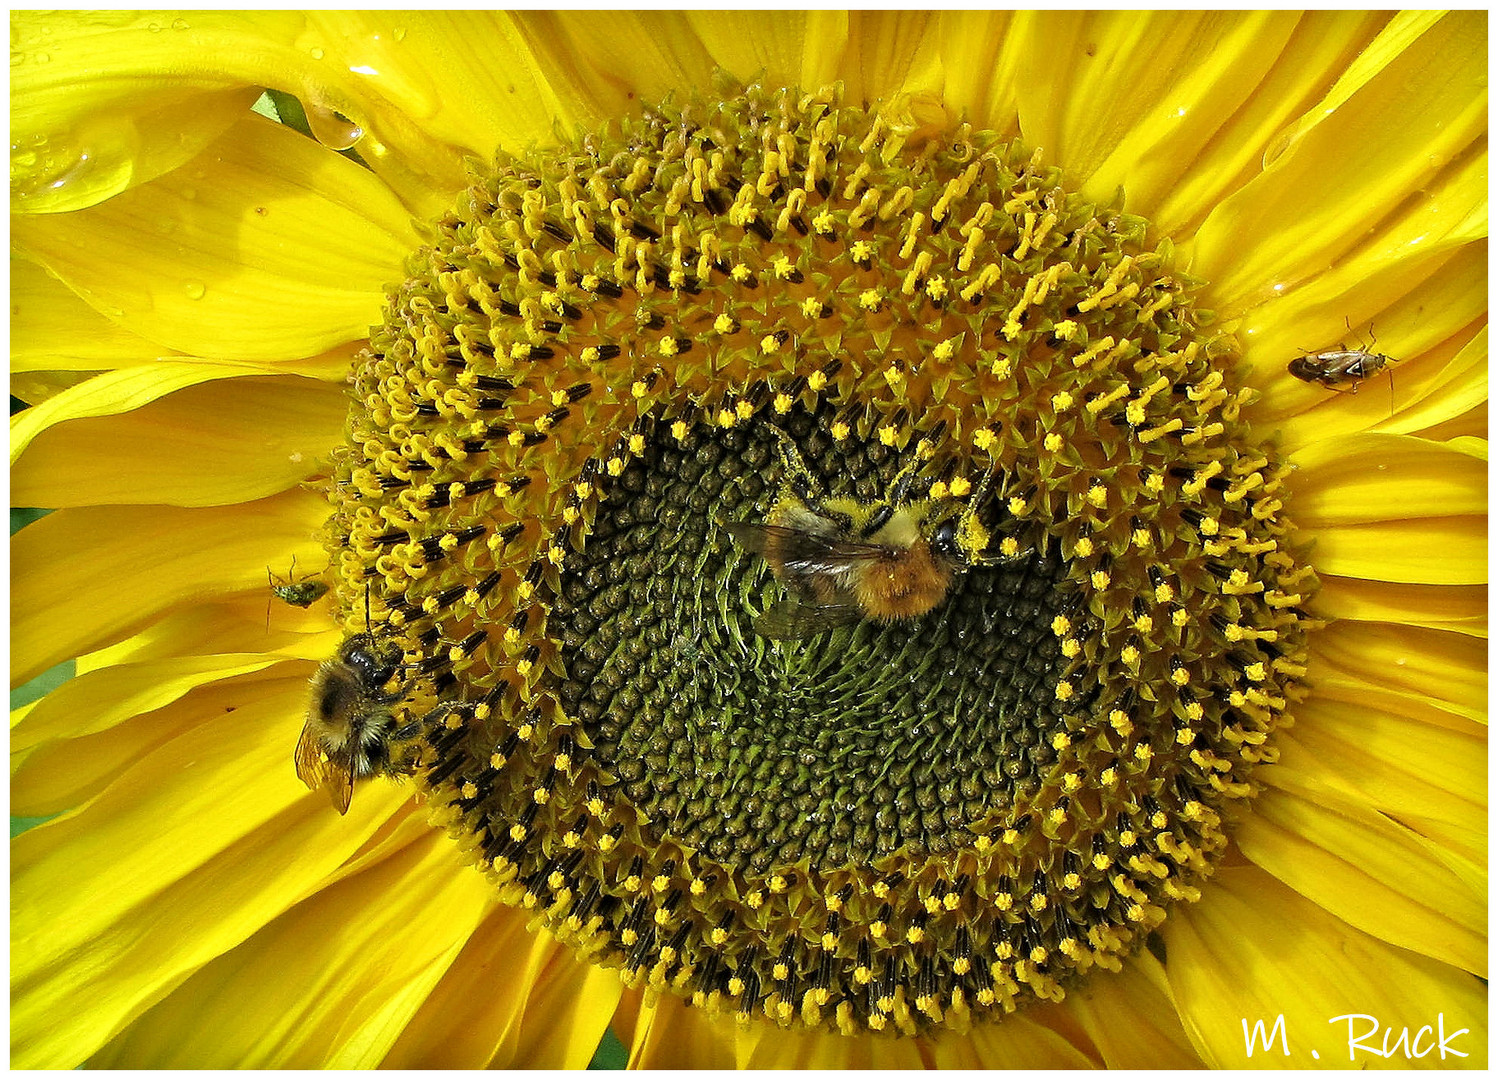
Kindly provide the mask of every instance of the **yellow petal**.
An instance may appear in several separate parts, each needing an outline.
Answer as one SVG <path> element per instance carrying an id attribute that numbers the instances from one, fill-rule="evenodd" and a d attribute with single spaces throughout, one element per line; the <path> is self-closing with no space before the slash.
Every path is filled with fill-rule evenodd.
<path id="1" fill-rule="evenodd" d="M 287 716 L 305 711 L 306 683 L 312 668 L 299 669 L 292 682 L 272 658 L 261 658 L 259 665 L 249 658 L 229 656 L 222 659 L 221 679 L 208 669 L 219 657 L 197 658 L 196 663 L 161 664 L 128 674 L 144 678 L 153 667 L 177 684 L 153 695 L 154 688 L 124 685 L 124 679 L 98 681 L 81 676 L 67 682 L 46 697 L 14 726 L 19 738 L 27 745 L 13 745 L 11 789 L 12 814 L 44 818 L 70 811 L 94 799 L 132 765 L 178 732 L 198 724 L 207 712 L 236 711 L 247 697 L 263 693 L 255 682 L 278 677 Z M 143 709 L 138 715 L 124 716 L 107 701 L 102 717 L 59 714 L 69 705 L 88 705 L 100 699 L 111 683 L 121 686 L 125 702 L 136 702 Z M 38 734 L 66 731 L 71 725 L 83 729 L 76 736 L 38 740 Z M 203 685 L 185 689 L 183 684 L 195 680 Z M 82 680 L 86 693 L 71 689 Z M 174 691 L 181 695 L 165 701 Z"/>
<path id="2" fill-rule="evenodd" d="M 96 505 L 105 491 L 110 503 L 157 503 L 181 506 L 205 506 L 247 502 L 287 489 L 317 474 L 328 451 L 341 437 L 348 402 L 344 388 L 293 375 L 234 378 L 194 384 L 127 412 L 103 416 L 89 415 L 118 395 L 93 385 L 102 381 L 131 384 L 118 387 L 122 395 L 147 384 L 162 365 L 144 365 L 100 376 L 49 401 L 48 427 L 31 442 L 12 471 L 12 496 L 22 505 L 59 507 Z M 23 412 L 18 428 L 24 425 L 40 408 Z"/>
<path id="3" fill-rule="evenodd" d="M 287 702 L 306 693 L 301 679 L 236 692 L 232 713 L 206 695 L 201 722 L 165 742 L 119 774 L 109 788 L 83 810 L 25 833 L 12 843 L 12 1062 L 29 1067 L 74 1067 L 199 966 L 237 944 L 309 891 L 409 797 L 395 785 L 368 785 L 344 819 L 297 782 L 289 760 L 300 717 L 287 714 Z"/>
<path id="4" fill-rule="evenodd" d="M 1483 588 L 1381 582 L 1357 578 L 1346 578 L 1323 573 L 1313 607 L 1316 614 L 1331 618 L 1408 624 L 1483 637 L 1487 636 L 1487 589 Z"/>
<path id="5" fill-rule="evenodd" d="M 418 240 L 401 204 L 367 171 L 295 132 L 251 114 L 190 164 L 95 207 L 66 215 L 34 215 L 15 220 L 12 237 L 18 249 L 56 274 L 99 311 L 134 332 L 163 345 L 206 357 L 258 360 L 307 356 L 366 335 L 369 325 L 379 319 L 384 284 L 402 276 L 403 259 Z"/>
<path id="6" fill-rule="evenodd" d="M 1076 1069 L 1097 1067 L 1101 1060 L 1091 1056 L 1072 1040 L 1035 1018 L 1037 1007 L 1032 1006 L 1025 1011 L 1007 1016 L 998 1022 L 977 1024 L 965 1035 L 942 1033 L 931 1037 L 932 1049 L 922 1056 L 929 1067 L 944 1069 Z"/>
<path id="7" fill-rule="evenodd" d="M 23 89 L 16 162 L 23 208 L 56 211 L 82 208 L 182 166 L 242 116 L 264 87 L 285 91 L 305 103 L 313 132 L 340 146 L 356 126 L 361 157 L 418 215 L 431 216 L 464 183 L 459 141 L 445 144 L 422 121 L 450 131 L 462 118 L 443 114 L 439 85 L 425 72 L 440 71 L 457 79 L 456 65 L 441 53 L 447 43 L 488 40 L 495 47 L 494 64 L 514 84 L 525 53 L 500 54 L 496 36 L 469 16 L 468 27 L 445 32 L 412 12 L 393 17 L 343 12 L 321 13 L 198 11 L 167 14 L 97 13 L 87 16 L 43 15 L 21 34 L 28 48 L 16 52 Z M 517 94 L 492 104 L 498 120 L 516 112 Z M 488 122 L 476 126 L 486 157 L 494 147 Z M 470 100 L 472 87 L 450 84 L 454 96 Z M 435 56 L 422 53 L 427 41 L 437 46 Z M 412 49 L 400 48 L 411 30 Z"/>
<path id="8" fill-rule="evenodd" d="M 402 1029 L 449 969 L 473 929 L 493 902 L 480 874 L 459 872 L 445 837 L 421 823 L 418 815 L 399 845 L 315 893 L 202 967 L 90 1061 L 91 1067 L 211 1068 L 366 1068 L 379 1064 Z"/>
<path id="9" fill-rule="evenodd" d="M 1321 690 L 1297 708 L 1297 723 L 1292 734 L 1285 735 L 1290 756 L 1282 755 L 1280 767 L 1266 773 L 1269 782 L 1303 791 L 1333 791 L 1402 824 L 1445 822 L 1468 832 L 1481 831 L 1487 819 L 1486 729 L 1450 724 L 1449 715 L 1433 715 L 1430 708 L 1405 712 L 1398 697 L 1348 693 L 1340 688 Z"/>
<path id="10" fill-rule="evenodd" d="M 1386 581 L 1455 585 L 1483 584 L 1486 580 L 1486 462 L 1467 446 L 1434 443 L 1408 436 L 1366 434 L 1326 439 L 1303 448 L 1291 458 L 1298 469 L 1292 476 L 1296 523 L 1314 537 L 1312 564 L 1328 573 Z"/>
<path id="11" fill-rule="evenodd" d="M 317 57 L 314 67 L 298 74 L 300 85 L 270 83 L 297 94 L 312 107 L 311 117 L 339 112 L 365 133 L 356 145 L 360 155 L 401 197 L 413 214 L 427 218 L 446 208 L 467 181 L 462 159 L 464 153 L 489 161 L 497 148 L 516 154 L 533 144 L 555 142 L 561 129 L 573 130 L 601 119 L 566 93 L 556 91 L 512 13 L 477 11 L 338 11 L 312 11 L 297 44 L 302 54 Z"/>
<path id="12" fill-rule="evenodd" d="M 713 63 L 684 12 L 635 12 L 594 10 L 586 12 L 524 12 L 516 15 L 518 27 L 530 52 L 560 98 L 575 103 L 581 116 L 600 120 L 639 114 L 641 104 L 660 100 L 670 92 L 680 93 L 687 88 L 712 86 Z"/>
<path id="13" fill-rule="evenodd" d="M 1130 210 L 1151 216 L 1164 232 L 1173 232 L 1204 216 L 1209 203 L 1179 204 L 1162 218 L 1156 212 L 1171 195 L 1179 196 L 1183 177 L 1233 178 L 1253 162 L 1256 147 L 1250 139 L 1225 139 L 1222 127 L 1251 102 L 1274 101 L 1277 110 L 1259 118 L 1253 134 L 1264 140 L 1285 120 L 1294 98 L 1264 91 L 1283 51 L 1304 33 L 1293 12 L 1252 12 L 1203 15 L 1159 14 L 1153 26 L 1133 13 L 1112 15 L 1087 42 L 1100 38 L 1098 51 L 1077 66 L 1082 77 L 1076 98 L 1069 100 L 1068 159 L 1086 180 L 1085 193 L 1105 200 L 1121 187 L 1126 188 Z M 1326 42 L 1342 40 L 1352 25 L 1321 26 L 1315 36 Z"/>
<path id="14" fill-rule="evenodd" d="M 52 213 L 85 208 L 173 170 L 202 151 L 232 127 L 260 94 L 259 84 L 230 74 L 204 70 L 201 52 L 191 75 L 171 59 L 192 54 L 187 21 L 166 13 L 100 12 L 18 12 L 12 22 L 12 200 L 15 211 Z M 202 14 L 196 22 L 240 23 L 240 17 Z M 265 21 L 293 22 L 296 15 L 265 15 Z M 239 56 L 243 50 L 229 49 L 224 55 Z"/>
<path id="15" fill-rule="evenodd" d="M 1172 141 L 1169 96 L 1154 104 L 1164 109 L 1165 130 L 1155 136 L 1164 139 L 1162 162 L 1143 158 L 1139 165 L 1158 173 L 1172 168 L 1179 173 L 1177 180 L 1151 201 L 1140 201 L 1163 234 L 1190 235 L 1215 205 L 1263 167 L 1264 156 L 1281 141 L 1309 96 L 1332 84 L 1388 20 L 1384 13 L 1353 11 L 1296 12 L 1293 28 L 1284 20 L 1285 12 L 1258 27 L 1264 34 L 1236 58 L 1245 81 L 1235 89 L 1225 82 L 1198 74 L 1216 67 L 1217 49 L 1211 48 L 1212 63 L 1186 67 L 1182 89 L 1199 83 L 1213 95 L 1202 100 L 1215 108 L 1192 124 L 1190 112 L 1181 119 L 1196 139 L 1174 159 L 1167 147 Z M 1268 64 L 1255 79 L 1252 51 L 1255 47 Z M 1138 186 L 1132 177 L 1123 178 L 1133 207 Z M 1107 164 L 1127 165 L 1116 152 Z M 1210 137 L 1198 145 L 1201 133 Z M 1211 132 L 1199 131 L 1211 123 Z"/>
<path id="16" fill-rule="evenodd" d="M 622 992 L 609 1026 L 611 1031 L 625 1049 L 634 1045 L 635 1035 L 644 1004 L 644 990 L 625 987 Z"/>
<path id="17" fill-rule="evenodd" d="M 644 1069 L 732 1069 L 742 1067 L 746 1061 L 738 1056 L 737 1044 L 742 1036 L 754 1041 L 759 1032 L 738 1029 L 733 1018 L 713 1015 L 702 1009 L 689 1008 L 686 1002 L 673 995 L 661 995 L 642 1004 L 633 1032 L 628 1067 Z"/>
<path id="18" fill-rule="evenodd" d="M 22 258 L 11 258 L 11 372 L 109 369 L 153 361 L 166 351 L 105 318 L 78 298 L 72 291 L 37 264 Z"/>
<path id="19" fill-rule="evenodd" d="M 590 1062 L 623 986 L 614 973 L 583 962 L 547 934 L 527 929 L 529 914 L 500 905 L 491 910 L 464 943 L 460 953 L 380 1062 L 380 1068 L 583 1068 Z M 455 865 L 443 872 L 462 873 Z"/>
<path id="20" fill-rule="evenodd" d="M 1008 12 L 978 11 L 938 11 L 936 29 L 945 81 L 942 97 L 949 107 L 977 127 L 1018 135 L 1017 83 L 1020 60 L 1010 46 L 1013 39 L 1013 16 Z"/>
<path id="21" fill-rule="evenodd" d="M 766 1024 L 754 1023 L 749 1031 L 741 1033 L 739 1051 L 740 1067 L 748 1069 L 870 1069 L 909 1070 L 923 1067 L 923 1040 L 883 1037 L 870 1034 L 847 1036 L 821 1031 L 785 1030 Z"/>
<path id="22" fill-rule="evenodd" d="M 1301 449 L 1292 456 L 1295 518 L 1300 527 L 1319 531 L 1333 526 L 1412 518 L 1483 514 L 1486 508 L 1486 460 L 1450 446 L 1407 436 L 1364 434 L 1324 439 Z"/>
<path id="23" fill-rule="evenodd" d="M 1146 950 L 1126 962 L 1121 973 L 1096 972 L 1081 986 L 1069 992 L 1063 1006 L 1077 1016 L 1089 1041 L 1097 1048 L 1106 1069 L 1170 1069 L 1201 1068 L 1201 1064 L 1181 1024 L 1162 965 Z"/>
<path id="24" fill-rule="evenodd" d="M 899 93 L 941 94 L 943 80 L 940 47 L 933 14 L 922 11 L 865 11 L 850 13 L 848 45 L 840 70 L 850 101 L 872 103 Z"/>
<path id="25" fill-rule="evenodd" d="M 1301 894 L 1356 927 L 1384 941 L 1484 976 L 1486 972 L 1486 898 L 1472 891 L 1432 853 L 1417 833 L 1353 800 L 1299 786 L 1282 765 L 1266 771 L 1266 782 L 1276 786 L 1255 799 L 1254 812 L 1239 827 L 1234 838 L 1244 855 Z M 1304 751 L 1288 738 L 1279 741 L 1282 762 L 1290 763 Z"/>
<path id="26" fill-rule="evenodd" d="M 1487 717 L 1487 643 L 1468 636 L 1414 627 L 1369 623 L 1335 623 L 1316 634 L 1312 640 L 1312 666 L 1307 680 L 1321 693 L 1336 688 L 1363 693 L 1369 685 L 1412 702 L 1427 703 L 1484 723 Z"/>
<path id="27" fill-rule="evenodd" d="M 1486 987 L 1471 974 L 1387 944 L 1356 930 L 1254 866 L 1220 869 L 1199 902 L 1174 912 L 1164 925 L 1168 976 L 1189 1035 L 1208 1064 L 1220 1068 L 1486 1067 Z M 1267 1050 L 1261 1037 L 1250 1058 L 1244 1035 L 1260 1022 L 1267 1034 L 1282 1015 L 1284 1037 Z M 1446 1036 L 1445 1051 L 1437 1050 L 1436 1029 Z M 1382 1056 L 1386 1032 L 1392 1056 Z M 1346 1020 L 1358 1014 L 1373 1020 Z M 1378 1035 L 1367 1036 L 1376 1021 Z M 1363 1037 L 1350 1046 L 1350 1034 Z"/>
<path id="28" fill-rule="evenodd" d="M 247 652 L 320 662 L 333 654 L 343 632 L 331 612 L 331 599 L 322 599 L 303 610 L 284 603 L 269 593 L 269 572 L 263 581 L 233 593 L 218 603 L 200 603 L 172 610 L 122 642 L 77 657 L 78 674 L 126 663 Z M 312 577 L 326 577 L 326 554 L 313 537 L 323 522 L 311 520 L 319 506 L 305 503 L 308 538 L 297 552 L 298 560 L 293 570 L 289 560 L 278 567 L 285 577 L 302 581 Z"/>
<path id="29" fill-rule="evenodd" d="M 810 92 L 836 81 L 848 39 L 849 14 L 841 11 L 760 11 L 700 11 L 687 13 L 689 24 L 714 63 L 742 81 L 763 78 L 768 85 L 795 85 Z"/>
<path id="30" fill-rule="evenodd" d="M 1375 580 L 1455 585 L 1480 585 L 1486 582 L 1486 517 L 1473 515 L 1462 517 L 1438 517 L 1344 526 L 1333 526 L 1317 530 L 1311 565 L 1332 574 L 1364 577 Z"/>
<path id="31" fill-rule="evenodd" d="M 24 722 L 13 725 L 11 736 L 12 751 L 23 749 L 51 740 L 70 739 L 99 732 L 151 711 L 164 707 L 204 685 L 260 671 L 277 664 L 276 657 L 248 652 L 237 656 L 220 655 L 185 657 L 133 664 L 124 664 L 80 674 L 57 688 L 30 710 Z"/>
<path id="32" fill-rule="evenodd" d="M 1488 371 L 1488 329 L 1484 320 L 1482 325 L 1474 327 L 1471 334 L 1461 333 L 1453 340 L 1460 345 L 1442 367 L 1420 387 L 1411 391 L 1414 403 L 1400 410 L 1398 415 L 1380 426 L 1380 430 L 1416 434 L 1461 416 L 1471 410 L 1485 408 L 1489 394 Z M 1402 391 L 1406 381 L 1401 373 L 1399 385 Z"/>
<path id="33" fill-rule="evenodd" d="M 576 957 L 571 951 L 539 931 L 536 947 L 545 958 L 526 1002 L 518 1038 L 509 1057 L 501 1054 L 489 1063 L 490 1067 L 573 1069 L 585 1068 L 590 1063 L 624 989 L 616 971 L 595 966 Z"/>
<path id="34" fill-rule="evenodd" d="M 307 522 L 327 510 L 321 497 L 296 489 L 274 497 L 235 507 L 196 509 L 147 506 L 89 507 L 57 511 L 24 528 L 12 538 L 12 678 L 19 684 L 62 661 L 122 638 L 180 604 L 203 602 L 206 598 L 238 589 L 261 588 L 265 567 L 283 553 L 306 548 L 310 539 Z M 57 597 L 69 598 L 63 607 L 56 606 Z"/>
<path id="35" fill-rule="evenodd" d="M 273 370 L 265 366 L 216 362 L 203 363 L 185 360 L 146 364 L 143 371 L 109 372 L 93 378 L 55 399 L 12 417 L 11 460 L 13 465 L 36 437 L 56 424 L 77 419 L 117 415 L 131 411 L 183 388 L 214 379 L 267 373 Z"/>
<path id="36" fill-rule="evenodd" d="M 1308 115 L 1313 116 L 1260 175 L 1218 205 L 1199 232 L 1191 249 L 1193 272 L 1207 278 L 1229 312 L 1251 308 L 1363 246 L 1372 250 L 1380 261 L 1397 261 L 1450 233 L 1464 235 L 1485 190 L 1466 184 L 1450 190 L 1440 183 L 1445 169 L 1462 169 L 1479 149 L 1486 127 L 1484 18 L 1474 11 L 1446 15 L 1418 12 L 1395 16 L 1375 42 L 1359 56 L 1341 80 Z M 1419 206 L 1418 232 L 1384 235 L 1383 221 L 1406 207 L 1411 192 L 1425 192 L 1434 187 L 1444 192 Z M 1377 227 L 1379 234 L 1370 242 L 1369 229 Z"/>
<path id="37" fill-rule="evenodd" d="M 1213 168 L 1190 169 L 1196 157 L 1220 138 L 1221 125 L 1239 111 L 1239 99 L 1283 101 L 1257 91 L 1265 65 L 1273 60 L 1295 24 L 1291 14 L 1107 12 L 1087 15 L 1046 11 L 1016 14 L 1010 46 L 1017 58 L 1016 90 L 1021 132 L 1030 145 L 1044 147 L 1047 160 L 1063 165 L 1091 197 L 1111 200 L 1120 184 L 1126 187 L 1130 210 L 1151 214 L 1176 185 L 1178 176 L 1211 173 L 1222 179 L 1237 175 L 1246 139 L 1220 140 L 1227 159 Z M 1212 198 L 1204 194 L 1174 215 L 1183 222 Z M 1270 131 L 1283 119 L 1273 113 L 1248 129 Z M 1207 53 L 1214 57 L 1211 65 L 1200 62 Z"/>

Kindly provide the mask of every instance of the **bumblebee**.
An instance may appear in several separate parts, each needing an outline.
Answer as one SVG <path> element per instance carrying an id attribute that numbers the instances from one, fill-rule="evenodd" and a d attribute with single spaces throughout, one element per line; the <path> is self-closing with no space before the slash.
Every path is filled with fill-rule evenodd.
<path id="1" fill-rule="evenodd" d="M 967 505 L 952 499 L 910 498 L 921 457 L 897 473 L 887 498 L 870 504 L 845 497 L 827 497 L 787 435 L 775 428 L 786 476 L 780 496 L 764 522 L 730 522 L 724 527 L 741 548 L 761 556 L 787 592 L 754 620 L 755 631 L 768 638 L 789 640 L 863 619 L 884 623 L 917 619 L 944 601 L 957 575 L 970 567 L 995 561 L 986 554 L 992 536 L 977 516 L 988 487 L 987 477 Z"/>
<path id="2" fill-rule="evenodd" d="M 394 706 L 403 695 L 388 688 L 403 666 L 402 648 L 365 631 L 346 638 L 333 658 L 323 663 L 312 680 L 312 692 L 307 717 L 293 756 L 297 775 L 310 789 L 324 788 L 341 815 L 348 811 L 355 783 L 373 775 L 396 775 L 411 771 L 408 763 L 395 759 L 393 746 L 416 735 L 416 727 L 398 730 Z"/>

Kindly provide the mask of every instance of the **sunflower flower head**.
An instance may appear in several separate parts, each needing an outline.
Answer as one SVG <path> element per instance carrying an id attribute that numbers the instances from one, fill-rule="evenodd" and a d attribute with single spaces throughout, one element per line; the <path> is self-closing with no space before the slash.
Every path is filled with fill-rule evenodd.
<path id="1" fill-rule="evenodd" d="M 347 443 L 338 453 L 329 540 L 353 643 L 398 642 L 405 663 L 398 740 L 441 820 L 510 902 L 536 911 L 551 930 L 632 983 L 675 992 L 712 1009 L 844 1031 L 918 1031 L 1058 998 L 1092 968 L 1116 969 L 1177 902 L 1196 899 L 1304 671 L 1312 574 L 1285 544 L 1281 462 L 1245 422 L 1231 339 L 1215 329 L 1141 219 L 1070 194 L 1039 155 L 908 96 L 872 112 L 841 105 L 839 93 L 749 89 L 725 99 L 650 110 L 637 123 L 499 163 L 476 179 L 413 262 L 356 369 Z M 881 597 L 906 594 L 913 548 L 932 569 L 925 602 L 907 608 L 836 586 L 799 598 L 790 556 L 757 558 L 734 535 L 803 543 L 785 523 L 756 535 L 744 525 L 817 520 L 829 575 L 887 576 Z M 877 540 L 874 520 L 906 523 L 904 538 Z"/>
<path id="2" fill-rule="evenodd" d="M 1487 20 L 1478 12 L 490 12 L 17 12 L 12 20 L 12 465 L 13 531 L 13 678 L 67 677 L 12 716 L 12 1058 L 25 1067 L 577 1067 L 622 1051 L 642 1067 L 1243 1067 L 1246 1063 L 1487 1066 Z"/>

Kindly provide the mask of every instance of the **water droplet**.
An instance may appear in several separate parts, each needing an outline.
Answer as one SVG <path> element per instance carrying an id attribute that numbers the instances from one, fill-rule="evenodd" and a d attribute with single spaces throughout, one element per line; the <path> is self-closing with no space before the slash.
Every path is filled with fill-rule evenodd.
<path id="1" fill-rule="evenodd" d="M 186 20 L 180 18 L 173 21 L 172 25 L 172 29 L 179 32 L 189 29 L 189 25 Z"/>
<path id="2" fill-rule="evenodd" d="M 407 32 L 405 28 L 395 28 L 393 31 L 393 36 L 397 42 L 404 40 Z"/>
<path id="3" fill-rule="evenodd" d="M 34 58 L 36 63 L 43 64 L 50 62 L 50 54 L 43 52 L 36 53 Z"/>
<path id="4" fill-rule="evenodd" d="M 324 58 L 324 50 L 318 47 L 313 47 L 308 51 L 314 60 L 320 60 Z"/>
<path id="5" fill-rule="evenodd" d="M 364 128 L 333 109 L 324 106 L 308 105 L 306 111 L 309 129 L 313 135 L 319 142 L 333 150 L 345 150 L 354 146 L 364 134 Z"/>
<path id="6" fill-rule="evenodd" d="M 152 33 L 160 33 L 164 29 L 162 25 L 156 22 L 152 22 L 148 24 L 148 31 Z"/>
<path id="7" fill-rule="evenodd" d="M 1270 139 L 1262 158 L 1262 168 L 1266 171 L 1297 145 L 1314 124 L 1303 118 L 1288 125 Z"/>
<path id="8" fill-rule="evenodd" d="M 202 299 L 206 292 L 206 288 L 204 284 L 200 282 L 187 282 L 184 286 L 184 291 L 188 298 L 194 300 Z"/>
<path id="9" fill-rule="evenodd" d="M 24 52 L 18 50 L 14 50 L 10 53 L 12 66 L 17 66 L 25 63 L 25 56 Z"/>

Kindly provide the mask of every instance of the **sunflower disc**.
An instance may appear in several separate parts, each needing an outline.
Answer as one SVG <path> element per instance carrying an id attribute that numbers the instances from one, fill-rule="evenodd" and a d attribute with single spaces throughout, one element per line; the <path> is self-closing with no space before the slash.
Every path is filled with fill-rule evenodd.
<path id="1" fill-rule="evenodd" d="M 1304 673 L 1312 574 L 1286 549 L 1282 463 L 1238 415 L 1250 395 L 1235 376 L 1231 341 L 1194 305 L 1165 244 L 1147 248 L 1145 221 L 1066 192 L 1059 173 L 1023 147 L 952 122 L 934 103 L 910 97 L 871 112 L 840 105 L 839 95 L 748 90 L 726 101 L 660 108 L 618 130 L 497 162 L 435 227 L 356 367 L 347 442 L 338 455 L 330 536 L 348 628 L 394 640 L 405 651 L 404 738 L 435 814 L 502 893 L 597 963 L 713 1010 L 847 1032 L 959 1027 L 1062 994 L 1094 968 L 1113 970 L 1209 875 Z M 765 520 L 787 491 L 786 442 L 829 496 L 874 506 L 912 469 L 924 498 L 968 511 L 976 539 L 939 604 L 916 619 L 860 618 L 782 639 L 755 628 L 787 591 L 765 561 L 734 542 L 726 525 Z"/>

